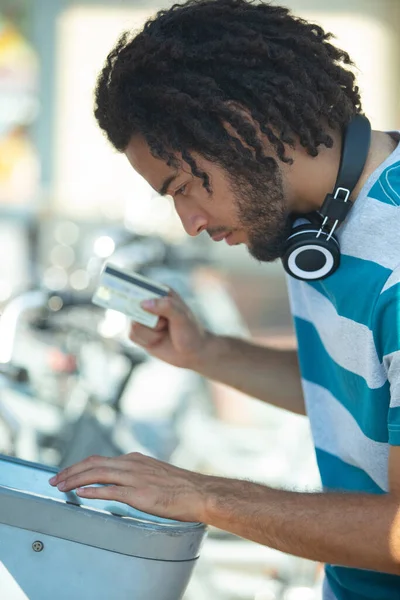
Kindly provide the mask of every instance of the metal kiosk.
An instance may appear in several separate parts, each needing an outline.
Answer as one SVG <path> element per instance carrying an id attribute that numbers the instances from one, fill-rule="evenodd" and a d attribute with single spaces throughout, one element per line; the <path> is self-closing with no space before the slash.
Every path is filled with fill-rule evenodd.
<path id="1" fill-rule="evenodd" d="M 70 492 L 65 494 L 50 486 L 48 480 L 57 470 L 46 466 L 0 455 L 0 561 L 29 600 L 70 600 L 74 598 L 95 598 L 99 600 L 181 600 L 195 566 L 206 531 L 204 524 L 182 522 L 156 517 L 134 509 L 122 503 L 83 499 Z M 2 584 L 0 570 L 0 597 L 5 600 L 7 595 Z"/>

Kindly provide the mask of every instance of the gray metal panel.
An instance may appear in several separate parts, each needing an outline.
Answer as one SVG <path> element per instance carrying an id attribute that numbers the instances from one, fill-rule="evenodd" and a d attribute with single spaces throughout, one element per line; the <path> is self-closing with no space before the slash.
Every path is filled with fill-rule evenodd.
<path id="1" fill-rule="evenodd" d="M 198 557 L 205 534 L 205 527 L 201 524 L 191 524 L 187 528 L 185 524 L 164 526 L 158 523 L 143 522 L 129 517 L 121 517 L 92 509 L 34 495 L 0 486 L 0 523 L 40 533 L 94 547 L 131 556 L 157 560 L 176 561 L 190 560 Z"/>
<path id="2" fill-rule="evenodd" d="M 123 555 L 76 543 L 0 524 L 0 562 L 3 568 L 0 572 L 0 600 L 10 600 L 16 596 L 9 591 L 17 586 L 25 592 L 18 596 L 19 600 L 80 600 L 84 598 L 100 600 L 181 600 L 197 560 L 171 562 L 149 560 Z M 32 545 L 36 541 L 42 541 L 43 551 L 35 552 Z"/>

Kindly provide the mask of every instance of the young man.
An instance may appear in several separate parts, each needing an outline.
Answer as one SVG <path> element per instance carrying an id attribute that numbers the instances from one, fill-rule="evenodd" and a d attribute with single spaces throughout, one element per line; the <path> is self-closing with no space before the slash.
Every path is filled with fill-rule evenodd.
<path id="1" fill-rule="evenodd" d="M 340 268 L 324 280 L 306 282 L 287 277 L 299 347 L 301 386 L 296 353 L 278 351 L 205 331 L 176 293 L 145 306 L 161 318 L 155 331 L 134 323 L 131 338 L 152 354 L 176 366 L 192 369 L 263 400 L 276 397 L 280 406 L 298 412 L 304 411 L 303 396 L 311 422 L 324 493 L 294 493 L 252 483 L 192 473 L 135 453 L 117 458 L 92 457 L 63 471 L 52 483 L 65 490 L 96 483 L 113 485 L 77 491 L 84 497 L 115 499 L 160 516 L 207 523 L 285 552 L 326 563 L 325 599 L 347 600 L 400 599 L 400 150 L 398 135 L 374 131 L 364 169 L 351 196 L 354 206 L 337 232 L 342 254 Z M 256 260 L 269 261 L 282 257 L 295 217 L 320 210 L 326 195 L 333 190 L 338 173 L 343 132 L 354 116 L 361 113 L 360 97 L 351 71 L 349 55 L 330 44 L 330 36 L 317 26 L 292 16 L 286 8 L 237 0 L 199 0 L 161 11 L 136 37 L 123 36 L 109 56 L 97 83 L 95 116 L 114 147 L 125 154 L 132 165 L 160 194 L 169 194 L 188 234 L 197 235 L 204 230 L 216 241 L 246 245 Z"/>

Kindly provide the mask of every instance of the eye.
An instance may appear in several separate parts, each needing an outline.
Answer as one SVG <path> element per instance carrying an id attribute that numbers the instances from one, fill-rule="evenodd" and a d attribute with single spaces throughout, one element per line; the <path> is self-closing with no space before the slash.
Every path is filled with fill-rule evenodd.
<path id="1" fill-rule="evenodd" d="M 186 183 L 183 185 L 175 191 L 174 196 L 181 195 L 183 195 L 185 192 L 187 188 L 188 184 Z"/>

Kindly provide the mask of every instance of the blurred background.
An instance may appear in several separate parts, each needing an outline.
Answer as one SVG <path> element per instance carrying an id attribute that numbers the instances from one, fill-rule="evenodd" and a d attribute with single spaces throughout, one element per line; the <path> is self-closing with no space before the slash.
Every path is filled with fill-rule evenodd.
<path id="1" fill-rule="evenodd" d="M 212 243 L 207 236 L 188 240 L 168 201 L 160 197 L 130 167 L 124 156 L 113 151 L 101 134 L 92 115 L 93 87 L 106 56 L 123 29 L 140 29 L 146 19 L 169 3 L 162 0 L 0 0 L 0 245 L 3 257 L 0 266 L 0 453 L 62 467 L 94 453 L 112 456 L 136 450 L 200 472 L 243 478 L 296 490 L 318 490 L 319 482 L 307 420 L 273 408 L 196 375 L 155 361 L 127 340 L 128 323 L 123 315 L 95 308 L 90 300 L 105 259 L 168 284 L 181 294 L 210 329 L 282 347 L 295 345 L 282 267 L 278 264 L 262 265 L 251 259 L 244 248 Z M 336 35 L 337 44 L 348 51 L 355 62 L 365 110 L 376 130 L 400 129 L 400 0 L 287 0 L 283 3 L 304 18 L 312 19 Z M 280 553 L 211 529 L 184 600 L 319 600 L 322 566 Z"/>

